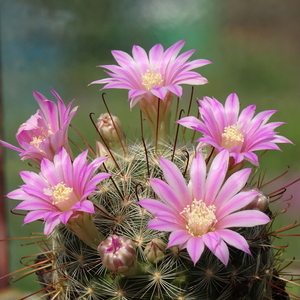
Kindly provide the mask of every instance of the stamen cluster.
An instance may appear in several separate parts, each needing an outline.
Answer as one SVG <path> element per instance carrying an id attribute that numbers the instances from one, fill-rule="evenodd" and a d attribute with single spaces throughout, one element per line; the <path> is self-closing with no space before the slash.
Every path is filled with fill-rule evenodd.
<path id="1" fill-rule="evenodd" d="M 163 81 L 162 74 L 158 72 L 153 71 L 148 69 L 144 75 L 142 75 L 142 85 L 145 86 L 146 90 L 150 91 L 153 87 L 157 86 L 160 86 Z"/>
<path id="2" fill-rule="evenodd" d="M 201 237 L 202 235 L 214 230 L 214 225 L 217 221 L 214 212 L 217 208 L 213 205 L 207 206 L 202 200 L 196 201 L 198 200 L 193 200 L 192 205 L 187 205 L 184 209 L 180 214 L 186 219 L 186 229 L 192 236 L 196 236 Z"/>
<path id="3" fill-rule="evenodd" d="M 235 148 L 237 147 L 242 148 L 242 145 L 244 141 L 244 135 L 238 129 L 236 125 L 231 125 L 224 128 L 224 133 L 222 133 L 222 138 L 221 147 L 229 149 Z"/>

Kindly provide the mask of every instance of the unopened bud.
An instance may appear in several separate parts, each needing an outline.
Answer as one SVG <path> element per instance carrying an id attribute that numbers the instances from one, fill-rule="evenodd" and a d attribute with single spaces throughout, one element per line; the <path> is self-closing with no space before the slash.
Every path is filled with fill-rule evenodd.
<path id="1" fill-rule="evenodd" d="M 180 252 L 180 250 L 178 246 L 176 245 L 177 246 L 172 246 L 167 249 L 171 252 L 172 256 L 177 257 L 179 256 Z"/>
<path id="2" fill-rule="evenodd" d="M 250 209 L 255 209 L 259 210 L 263 212 L 268 208 L 269 204 L 269 197 L 263 194 L 262 192 L 255 188 L 245 188 L 241 191 L 259 191 L 259 194 L 255 197 L 253 201 L 243 208 L 243 210 Z"/>
<path id="3" fill-rule="evenodd" d="M 100 243 L 97 249 L 101 257 L 103 266 L 117 273 L 124 273 L 130 270 L 136 258 L 136 252 L 134 242 L 130 239 L 123 236 L 119 236 L 115 234 Z"/>
<path id="4" fill-rule="evenodd" d="M 102 113 L 98 119 L 97 127 L 102 137 L 109 148 L 113 150 L 117 150 L 120 149 L 122 144 L 125 137 L 125 135 L 122 128 L 122 125 L 118 117 L 114 115 L 107 113 Z"/>
<path id="5" fill-rule="evenodd" d="M 144 254 L 145 254 L 149 262 L 153 263 L 157 263 L 162 260 L 165 256 L 165 254 L 164 252 L 166 248 L 166 244 L 160 239 L 156 238 L 147 244 L 144 250 Z"/>

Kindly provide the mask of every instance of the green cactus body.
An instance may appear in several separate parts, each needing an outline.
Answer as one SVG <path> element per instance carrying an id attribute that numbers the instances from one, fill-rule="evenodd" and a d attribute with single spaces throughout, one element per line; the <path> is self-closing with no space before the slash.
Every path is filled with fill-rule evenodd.
<path id="1" fill-rule="evenodd" d="M 145 146 L 141 143 L 128 146 L 127 156 L 114 155 L 115 161 L 110 158 L 103 167 L 105 171 L 115 175 L 102 182 L 98 193 L 91 198 L 98 209 L 93 219 L 98 230 L 106 237 L 112 234 L 128 237 L 135 243 L 137 256 L 131 271 L 124 274 L 119 274 L 104 267 L 97 251 L 83 242 L 63 225 L 59 226 L 51 235 L 49 241 L 52 250 L 44 255 L 54 257 L 51 276 L 47 274 L 46 285 L 50 286 L 51 295 L 45 294 L 44 299 L 110 299 L 127 300 L 147 299 L 151 300 L 166 299 L 188 300 L 215 299 L 243 300 L 250 299 L 271 299 L 275 289 L 271 284 L 273 275 L 276 271 L 275 258 L 268 235 L 268 227 L 262 226 L 235 229 L 246 238 L 250 245 L 252 256 L 230 246 L 230 259 L 227 267 L 206 248 L 199 261 L 194 265 L 185 249 L 180 250 L 175 246 L 163 250 L 163 256 L 156 262 L 149 262 L 144 250 L 152 240 L 157 239 L 166 244 L 169 233 L 156 231 L 147 227 L 148 221 L 154 217 L 135 202 L 148 197 L 155 197 L 148 181 L 149 177 L 162 178 L 163 174 L 159 168 L 155 149 L 149 145 Z M 159 155 L 173 160 L 188 181 L 190 162 L 195 152 L 191 145 L 179 148 L 166 147 Z M 58 282 L 62 282 L 57 285 L 52 285 Z"/>

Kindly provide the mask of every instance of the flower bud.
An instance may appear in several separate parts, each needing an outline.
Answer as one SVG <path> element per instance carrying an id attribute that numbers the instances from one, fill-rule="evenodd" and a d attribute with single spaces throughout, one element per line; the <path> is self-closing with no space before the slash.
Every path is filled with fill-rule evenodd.
<path id="1" fill-rule="evenodd" d="M 260 193 L 255 197 L 253 201 L 243 208 L 243 210 L 250 209 L 255 209 L 259 210 L 263 212 L 268 208 L 269 202 L 269 197 L 263 194 L 262 192 L 255 188 L 244 188 L 243 191 L 259 191 Z"/>
<path id="2" fill-rule="evenodd" d="M 66 224 L 67 227 L 69 231 L 73 232 L 78 237 L 85 243 L 90 246 L 90 247 L 95 249 L 100 242 L 103 241 L 104 237 L 102 233 L 99 231 L 95 225 L 94 220 L 94 214 L 89 213 L 85 212 L 78 212 L 76 218 L 70 218 L 70 219 Z"/>
<path id="3" fill-rule="evenodd" d="M 149 262 L 153 263 L 157 263 L 162 260 L 165 256 L 164 252 L 166 248 L 166 244 L 160 239 L 156 238 L 151 241 L 151 242 L 147 244 L 144 250 L 144 254 L 145 254 Z"/>
<path id="4" fill-rule="evenodd" d="M 109 154 L 106 147 L 103 144 L 98 141 L 96 141 L 96 156 L 99 157 L 105 157 L 109 156 Z"/>
<path id="5" fill-rule="evenodd" d="M 136 252 L 134 242 L 130 239 L 123 236 L 119 236 L 115 234 L 100 243 L 97 249 L 101 257 L 103 266 L 117 273 L 124 273 L 130 270 L 136 258 Z"/>
<path id="6" fill-rule="evenodd" d="M 123 141 L 125 137 L 125 135 L 122 129 L 122 125 L 118 117 L 108 113 L 102 113 L 98 119 L 97 127 L 108 147 L 113 150 L 117 150 L 121 148 L 121 144 Z"/>

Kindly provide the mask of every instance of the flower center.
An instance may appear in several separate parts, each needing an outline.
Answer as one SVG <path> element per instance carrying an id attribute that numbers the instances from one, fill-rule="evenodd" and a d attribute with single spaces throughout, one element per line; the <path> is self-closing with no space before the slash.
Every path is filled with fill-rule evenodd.
<path id="1" fill-rule="evenodd" d="M 216 209 L 214 205 L 207 206 L 202 200 L 194 200 L 191 205 L 187 205 L 184 209 L 180 214 L 186 219 L 186 228 L 189 233 L 194 236 L 201 236 L 211 231 L 214 231 L 214 225 L 216 224 L 217 220 L 214 212 Z"/>
<path id="2" fill-rule="evenodd" d="M 163 81 L 162 74 L 158 72 L 155 71 L 155 69 L 150 70 L 149 68 L 143 76 L 142 74 L 142 85 L 145 86 L 146 90 L 150 91 L 153 87 L 154 86 L 159 86 Z"/>
<path id="3" fill-rule="evenodd" d="M 229 149 L 229 150 L 234 147 L 241 147 L 244 141 L 244 136 L 242 132 L 238 129 L 237 125 L 232 125 L 224 128 L 224 133 L 222 133 L 222 138 L 221 147 L 223 147 Z"/>
<path id="4" fill-rule="evenodd" d="M 61 211 L 65 212 L 70 210 L 74 203 L 71 201 L 71 197 L 70 196 L 73 190 L 73 188 L 68 187 L 62 182 L 50 188 L 45 188 L 43 191 L 45 195 L 50 196 L 50 197 L 52 201 L 52 205 L 56 205 Z"/>
<path id="5" fill-rule="evenodd" d="M 44 152 L 44 151 L 40 149 L 39 145 L 44 141 L 45 141 L 46 137 L 44 136 L 33 136 L 32 138 L 32 142 L 31 140 L 30 144 L 37 148 L 40 152 Z"/>
<path id="6" fill-rule="evenodd" d="M 40 144 L 46 140 L 47 137 L 55 133 L 51 130 L 51 126 L 49 125 L 48 131 L 44 130 L 44 128 L 40 128 L 42 134 L 37 136 L 35 135 L 32 136 L 32 140 L 31 140 L 30 144 L 37 148 L 40 152 L 44 152 L 45 153 L 41 148 L 40 150 Z"/>

